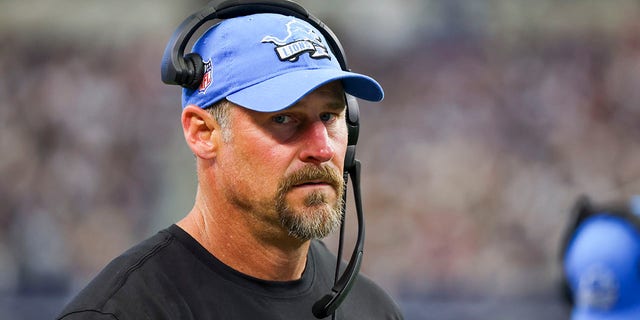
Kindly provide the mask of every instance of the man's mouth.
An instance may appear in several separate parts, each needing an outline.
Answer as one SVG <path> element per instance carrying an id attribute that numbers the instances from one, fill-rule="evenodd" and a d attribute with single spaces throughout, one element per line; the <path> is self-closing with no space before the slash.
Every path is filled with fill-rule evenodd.
<path id="1" fill-rule="evenodd" d="M 300 184 L 305 185 L 309 185 L 326 184 L 330 184 L 329 182 L 320 180 L 315 180 L 313 181 L 307 181 Z"/>
<path id="2" fill-rule="evenodd" d="M 332 184 L 330 182 L 318 180 L 313 180 L 315 181 L 308 181 L 295 185 L 295 187 L 318 186 L 332 186 Z"/>

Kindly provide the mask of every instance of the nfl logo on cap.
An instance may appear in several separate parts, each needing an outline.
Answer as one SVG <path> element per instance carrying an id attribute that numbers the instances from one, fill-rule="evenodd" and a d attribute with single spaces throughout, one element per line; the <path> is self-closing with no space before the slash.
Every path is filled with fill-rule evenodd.
<path id="1" fill-rule="evenodd" d="M 199 87 L 198 90 L 199 93 L 205 93 L 207 88 L 211 85 L 213 77 L 212 76 L 212 65 L 211 60 L 208 60 L 204 62 L 204 73 L 203 78 Z"/>

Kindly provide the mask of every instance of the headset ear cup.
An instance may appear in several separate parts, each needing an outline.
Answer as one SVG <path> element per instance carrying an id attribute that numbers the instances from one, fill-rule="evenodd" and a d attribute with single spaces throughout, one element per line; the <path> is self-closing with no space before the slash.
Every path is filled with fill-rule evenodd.
<path id="1" fill-rule="evenodd" d="M 195 53 L 188 53 L 184 58 L 187 65 L 187 70 L 189 71 L 187 77 L 182 85 L 183 87 L 195 90 L 199 87 L 204 75 L 204 64 L 202 58 L 199 54 Z"/>
<path id="2" fill-rule="evenodd" d="M 348 129 L 348 145 L 356 145 L 359 137 L 359 106 L 357 101 L 355 97 L 347 94 L 346 96 L 347 106 L 347 111 L 346 118 Z"/>
<path id="3" fill-rule="evenodd" d="M 346 118 L 346 122 L 348 130 L 348 143 L 344 166 L 344 171 L 347 172 L 352 169 L 355 165 L 356 144 L 358 140 L 359 134 L 359 107 L 356 98 L 352 96 L 347 94 L 346 97 L 347 105 Z"/>

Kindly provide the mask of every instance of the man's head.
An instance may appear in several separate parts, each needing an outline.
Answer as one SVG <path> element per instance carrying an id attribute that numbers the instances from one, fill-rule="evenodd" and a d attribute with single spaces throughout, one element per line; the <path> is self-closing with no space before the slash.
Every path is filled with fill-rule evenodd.
<path id="1" fill-rule="evenodd" d="M 630 205 L 619 205 L 603 207 L 596 207 L 588 203 L 577 205 L 577 223 L 571 227 L 563 254 L 563 267 L 567 286 L 570 291 L 573 306 L 572 319 L 579 320 L 638 319 L 640 315 L 640 221 L 638 219 L 640 198 L 634 198 Z"/>
<path id="2" fill-rule="evenodd" d="M 268 226 L 277 232 L 284 229 L 290 236 L 302 240 L 324 237 L 340 224 L 344 190 L 342 174 L 347 146 L 346 103 L 345 93 L 373 101 L 382 100 L 383 92 L 378 83 L 370 77 L 342 70 L 334 51 L 320 32 L 305 21 L 288 16 L 267 13 L 244 16 L 225 20 L 210 29 L 195 43 L 193 51 L 200 55 L 204 63 L 203 81 L 197 89 L 183 89 L 183 126 L 187 142 L 198 158 L 200 168 L 208 168 L 198 173 L 200 181 L 220 194 L 231 208 L 245 212 L 261 226 Z"/>

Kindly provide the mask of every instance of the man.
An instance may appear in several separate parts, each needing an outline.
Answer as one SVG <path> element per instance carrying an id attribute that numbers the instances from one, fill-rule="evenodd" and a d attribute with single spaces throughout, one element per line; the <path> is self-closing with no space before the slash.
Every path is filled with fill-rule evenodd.
<path id="1" fill-rule="evenodd" d="M 572 308 L 571 320 L 579 320 L 640 319 L 640 197 L 635 196 L 629 201 L 600 204 L 593 204 L 588 197 L 584 196 L 579 198 L 575 205 L 572 220 L 568 227 L 562 247 L 562 266 L 564 274 L 564 286 L 566 297 Z"/>
<path id="2" fill-rule="evenodd" d="M 343 172 L 348 140 L 345 93 L 373 101 L 382 100 L 382 89 L 376 81 L 366 76 L 343 70 L 321 32 L 304 20 L 281 14 L 259 13 L 223 20 L 201 36 L 193 48 L 202 62 L 200 82 L 183 90 L 183 109 L 181 119 L 185 139 L 196 159 L 198 186 L 193 209 L 180 221 L 131 249 L 113 261 L 63 310 L 60 319 L 316 319 L 311 307 L 333 287 L 336 258 L 319 240 L 334 230 L 341 222 L 344 189 Z M 363 275 L 358 275 L 351 290 L 335 312 L 337 319 L 402 319 L 398 307 L 384 291 Z"/>

